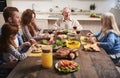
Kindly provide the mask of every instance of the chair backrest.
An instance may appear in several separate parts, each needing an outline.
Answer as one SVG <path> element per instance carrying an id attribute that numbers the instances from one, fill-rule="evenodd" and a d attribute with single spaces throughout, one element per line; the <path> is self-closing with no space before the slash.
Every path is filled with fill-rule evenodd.
<path id="1" fill-rule="evenodd" d="M 3 56 L 1 52 L 0 55 L 0 65 L 3 64 L 4 60 L 3 62 Z"/>

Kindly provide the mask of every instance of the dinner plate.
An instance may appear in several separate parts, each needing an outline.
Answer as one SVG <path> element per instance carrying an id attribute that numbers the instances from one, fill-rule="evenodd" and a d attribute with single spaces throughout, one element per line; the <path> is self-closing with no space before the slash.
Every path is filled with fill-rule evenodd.
<path id="1" fill-rule="evenodd" d="M 76 49 L 80 47 L 80 42 L 76 40 L 69 40 L 66 42 L 66 46 L 72 49 Z"/>
<path id="2" fill-rule="evenodd" d="M 42 51 L 41 45 L 42 46 L 43 45 L 39 44 L 34 44 L 30 47 L 31 53 L 41 53 Z"/>
<path id="3" fill-rule="evenodd" d="M 33 50 L 32 49 L 32 53 L 42 53 L 42 49 L 41 48 L 37 48 Z"/>
<path id="4" fill-rule="evenodd" d="M 43 54 L 41 53 L 29 53 L 28 56 L 31 57 L 39 57 Z"/>
<path id="5" fill-rule="evenodd" d="M 64 70 L 58 67 L 58 63 L 60 62 L 58 62 L 55 64 L 55 68 L 60 72 L 65 73 L 69 73 L 74 72 L 80 69 L 80 66 L 78 65 L 73 69 L 64 69 Z"/>
<path id="6" fill-rule="evenodd" d="M 80 38 L 81 44 L 84 44 L 82 45 L 90 43 L 87 37 L 85 36 L 81 36 Z"/>

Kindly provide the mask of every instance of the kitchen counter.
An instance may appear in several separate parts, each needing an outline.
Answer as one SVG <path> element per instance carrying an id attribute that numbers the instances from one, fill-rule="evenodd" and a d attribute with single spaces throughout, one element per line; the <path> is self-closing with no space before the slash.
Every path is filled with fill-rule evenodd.
<path id="1" fill-rule="evenodd" d="M 36 19 L 41 19 L 46 20 L 44 19 L 49 20 L 57 20 L 63 16 L 61 14 L 63 13 L 59 12 L 41 12 L 37 11 L 35 12 L 36 14 Z M 85 11 L 81 12 L 71 12 L 71 17 L 74 19 L 78 20 L 91 21 L 100 21 L 100 18 L 93 18 L 89 16 L 91 13 L 90 11 Z M 101 13 L 96 13 L 97 15 L 101 15 Z"/>
<path id="2" fill-rule="evenodd" d="M 49 20 L 57 20 L 63 16 L 61 15 L 53 15 L 45 14 L 39 15 L 41 14 L 37 15 L 36 14 L 36 19 L 41 19 L 46 20 L 44 19 Z M 88 16 L 90 15 L 71 15 L 72 18 L 78 20 L 91 21 L 100 21 L 100 18 L 93 18 Z"/>

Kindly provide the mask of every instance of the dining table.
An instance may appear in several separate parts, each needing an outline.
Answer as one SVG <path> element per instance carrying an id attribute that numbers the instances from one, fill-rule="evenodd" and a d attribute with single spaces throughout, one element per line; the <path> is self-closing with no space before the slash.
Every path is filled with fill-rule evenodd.
<path id="1" fill-rule="evenodd" d="M 28 56 L 25 60 L 20 61 L 17 65 L 10 73 L 7 78 L 120 78 L 120 74 L 116 68 L 115 64 L 112 61 L 109 56 L 104 50 L 104 48 L 103 50 L 101 47 L 99 52 L 92 52 L 86 51 L 82 49 L 82 44 L 81 47 L 79 49 L 79 54 L 77 58 L 72 60 L 73 61 L 79 64 L 80 68 L 79 70 L 68 73 L 63 73 L 58 71 L 55 67 L 56 62 L 61 59 L 55 59 L 57 58 L 53 57 L 53 66 L 50 68 L 43 68 L 41 64 L 41 54 L 36 54 L 32 56 L 33 55 Z M 80 36 L 84 36 L 88 33 L 92 31 L 86 30 L 81 30 L 80 32 Z"/>

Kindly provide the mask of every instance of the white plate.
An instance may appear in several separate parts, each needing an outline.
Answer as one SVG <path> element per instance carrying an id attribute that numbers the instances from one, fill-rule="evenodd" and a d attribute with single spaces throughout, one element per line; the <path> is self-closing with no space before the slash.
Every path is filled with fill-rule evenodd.
<path id="1" fill-rule="evenodd" d="M 66 73 L 70 73 L 76 71 L 80 69 L 80 66 L 79 65 L 75 67 L 77 68 L 74 69 L 62 70 L 59 68 L 58 67 L 58 61 L 55 65 L 55 68 L 60 72 Z"/>

